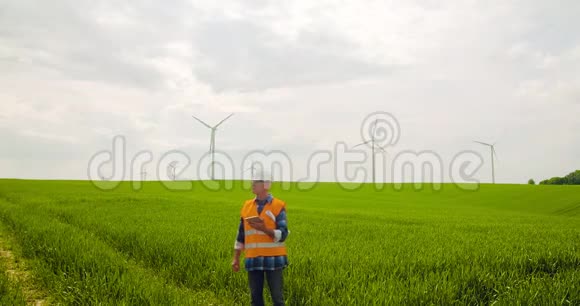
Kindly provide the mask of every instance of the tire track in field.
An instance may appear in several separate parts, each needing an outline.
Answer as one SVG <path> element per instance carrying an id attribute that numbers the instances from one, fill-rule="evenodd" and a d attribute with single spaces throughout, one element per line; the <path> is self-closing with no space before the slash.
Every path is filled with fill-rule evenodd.
<path id="1" fill-rule="evenodd" d="M 89 234 L 92 239 L 96 240 L 110 248 L 114 252 L 123 257 L 128 258 L 126 262 L 129 269 L 153 277 L 160 277 L 169 285 L 180 290 L 185 291 L 194 296 L 198 296 L 202 295 L 205 296 L 209 295 L 212 300 L 218 300 L 223 303 L 212 291 L 203 291 L 196 289 L 190 288 L 181 283 L 177 282 L 176 280 L 165 277 L 153 268 L 140 264 L 136 258 L 117 248 L 101 238 L 97 233 L 89 230 L 80 226 L 76 223 L 72 222 L 63 216 L 54 214 L 52 211 L 50 213 L 52 217 L 59 222 L 70 226 L 76 229 L 85 235 Z M 228 305 L 226 304 L 208 303 L 207 305 Z"/>
<path id="2" fill-rule="evenodd" d="M 100 241 L 118 253 L 123 255 L 130 259 L 140 266 L 151 271 L 168 282 L 178 287 L 186 288 L 193 291 L 200 291 L 213 292 L 202 289 L 204 286 L 202 282 L 189 282 L 189 279 L 174 277 L 165 272 L 165 265 L 156 265 L 149 261 L 149 258 L 145 256 L 141 257 L 136 255 L 135 249 L 128 248 L 124 249 L 114 243 L 118 241 L 114 235 L 108 235 L 107 233 L 111 234 L 111 232 L 104 231 L 93 228 L 90 223 L 85 222 L 74 213 L 56 208 L 45 208 L 43 212 L 58 220 L 62 223 L 67 224 L 80 230 L 86 231 L 91 234 L 91 237 L 98 237 Z"/>
<path id="3" fill-rule="evenodd" d="M 554 211 L 552 212 L 556 215 L 574 216 L 578 214 L 580 214 L 580 202 L 576 202 L 578 203 L 573 203 L 567 206 Z"/>
<path id="4" fill-rule="evenodd" d="M 127 252 L 112 244 L 108 241 L 102 238 L 99 232 L 90 230 L 89 227 L 84 226 L 76 220 L 74 215 L 60 211 L 50 210 L 44 211 L 59 222 L 70 226 L 78 230 L 91 235 L 91 238 L 97 240 L 105 245 L 118 254 L 131 260 L 131 263 L 140 269 L 147 271 L 152 275 L 158 276 L 175 287 L 185 289 L 191 292 L 203 292 L 196 288 L 188 287 L 183 283 L 175 279 L 167 277 L 160 272 L 161 268 L 156 269 L 157 267 L 145 264 L 142 263 L 139 259 Z M 213 292 L 207 291 L 211 293 L 213 296 Z"/>
<path id="5" fill-rule="evenodd" d="M 64 217 L 64 213 L 59 215 L 55 210 L 39 208 L 36 212 L 40 211 L 49 215 L 53 221 L 69 226 L 77 230 L 83 236 L 88 237 L 106 246 L 112 252 L 123 258 L 128 258 L 125 261 L 127 269 L 133 273 L 144 275 L 148 277 L 148 279 L 162 279 L 162 282 L 171 287 L 180 291 L 185 292 L 193 298 L 199 299 L 199 298 L 212 300 L 204 305 L 229 305 L 210 291 L 195 290 L 165 277 L 159 277 L 160 274 L 155 270 L 140 264 L 135 259 L 124 252 L 119 250 L 99 237 L 98 234 L 81 227 Z M 12 205 L 27 205 L 27 203 L 16 203 L 0 195 L 0 199 Z M 31 304 L 35 306 L 44 306 L 45 304 L 36 305 Z"/>
<path id="6" fill-rule="evenodd" d="M 26 263 L 20 258 L 15 256 L 9 245 L 13 245 L 13 239 L 9 238 L 2 224 L 0 228 L 0 260 L 5 262 L 7 269 L 4 273 L 7 273 L 11 281 L 19 284 L 27 304 L 35 306 L 41 306 L 48 305 L 47 300 L 48 297 L 45 291 L 40 289 L 37 285 L 33 283 L 31 272 L 26 266 Z"/>

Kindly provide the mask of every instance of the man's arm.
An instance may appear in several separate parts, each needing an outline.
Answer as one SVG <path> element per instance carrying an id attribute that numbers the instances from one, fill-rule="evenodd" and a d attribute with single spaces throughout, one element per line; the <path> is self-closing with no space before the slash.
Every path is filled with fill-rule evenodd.
<path id="1" fill-rule="evenodd" d="M 284 206 L 276 218 L 276 230 L 274 230 L 274 237 L 273 237 L 275 242 L 284 242 L 288 236 L 289 232 L 287 224 L 286 210 Z"/>
<path id="2" fill-rule="evenodd" d="M 274 240 L 274 242 L 284 242 L 290 232 L 287 227 L 286 210 L 284 206 L 276 217 L 276 229 L 272 230 L 267 228 L 262 220 L 258 223 L 251 224 L 251 226 L 258 230 L 263 232 Z"/>
<path id="3" fill-rule="evenodd" d="M 240 225 L 238 229 L 238 234 L 235 242 L 234 249 L 234 256 L 232 262 L 232 267 L 234 271 L 235 272 L 239 271 L 239 260 L 241 253 L 244 248 L 244 241 L 245 237 L 244 236 L 243 219 L 241 217 L 240 224 Z"/>
<path id="4" fill-rule="evenodd" d="M 234 246 L 237 256 L 239 256 L 239 255 L 244 248 L 245 236 L 243 220 L 241 216 L 240 221 L 238 228 L 238 231 L 236 239 Z"/>
<path id="5" fill-rule="evenodd" d="M 242 249 L 235 249 L 234 252 L 234 258 L 235 260 L 239 260 L 239 259 L 241 255 Z"/>

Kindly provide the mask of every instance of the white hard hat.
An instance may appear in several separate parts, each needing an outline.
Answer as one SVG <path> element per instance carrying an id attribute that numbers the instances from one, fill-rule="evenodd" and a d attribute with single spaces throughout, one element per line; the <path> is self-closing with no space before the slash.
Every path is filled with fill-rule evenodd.
<path id="1" fill-rule="evenodd" d="M 252 180 L 256 181 L 258 180 L 262 180 L 266 182 L 270 182 L 272 181 L 272 177 L 270 172 L 266 170 L 258 170 L 253 173 L 253 175 Z"/>

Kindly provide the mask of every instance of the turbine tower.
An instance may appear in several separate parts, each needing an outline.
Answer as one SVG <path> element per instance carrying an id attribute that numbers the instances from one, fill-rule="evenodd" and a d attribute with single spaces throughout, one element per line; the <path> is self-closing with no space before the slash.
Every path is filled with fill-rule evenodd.
<path id="1" fill-rule="evenodd" d="M 233 113 L 232 113 L 217 124 L 213 127 L 198 118 L 194 116 L 191 116 L 195 119 L 207 127 L 211 130 L 210 145 L 209 154 L 210 152 L 212 160 L 211 163 L 211 180 L 214 180 L 214 164 L 215 144 L 215 134 L 219 125 L 221 125 L 221 124 L 232 116 L 233 116 Z"/>
<path id="2" fill-rule="evenodd" d="M 474 142 L 490 147 L 491 158 L 492 174 L 492 183 L 495 184 L 495 179 L 494 162 L 494 157 L 497 158 L 497 154 L 494 147 L 495 143 L 494 144 L 490 144 L 478 141 L 474 141 Z"/>
<path id="3" fill-rule="evenodd" d="M 375 142 L 375 132 L 376 126 L 378 119 L 375 121 L 371 130 L 371 140 L 355 145 L 353 148 L 366 144 L 371 143 L 372 157 L 372 180 L 374 184 L 376 182 L 375 175 L 375 148 L 379 149 L 384 152 L 386 153 L 386 151 L 381 147 L 376 145 Z"/>
<path id="4" fill-rule="evenodd" d="M 174 182 L 176 178 L 175 170 L 176 168 L 176 162 L 173 162 L 169 164 L 169 168 L 173 169 L 172 170 L 172 178 Z"/>

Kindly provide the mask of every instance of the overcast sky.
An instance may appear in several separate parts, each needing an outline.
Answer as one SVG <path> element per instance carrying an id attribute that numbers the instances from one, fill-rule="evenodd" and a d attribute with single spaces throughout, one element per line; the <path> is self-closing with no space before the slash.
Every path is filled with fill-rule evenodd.
<path id="1" fill-rule="evenodd" d="M 387 148 L 387 165 L 398 152 L 431 150 L 439 155 L 446 169 L 455 154 L 468 150 L 480 152 L 485 161 L 474 177 L 484 182 L 491 181 L 489 149 L 472 141 L 497 142 L 496 180 L 503 183 L 525 183 L 530 177 L 537 180 L 564 175 L 580 167 L 580 1 L 311 1 L 59 1 L 0 0 L 0 177 L 87 179 L 88 160 L 98 151 L 110 150 L 115 134 L 126 137 L 128 160 L 139 150 L 150 150 L 156 159 L 172 149 L 187 153 L 194 164 L 179 176 L 196 178 L 195 165 L 209 147 L 209 130 L 190 116 L 195 115 L 213 125 L 232 112 L 236 114 L 217 130 L 216 148 L 229 154 L 237 164 L 249 150 L 283 150 L 292 160 L 295 181 L 306 173 L 306 162 L 313 152 L 333 149 L 338 141 L 351 146 L 362 142 L 360 128 L 365 116 L 376 111 L 390 112 L 400 123 L 400 141 Z M 322 167 L 320 180 L 334 180 L 332 166 Z M 225 177 L 240 177 L 239 169 Z M 154 165 L 147 171 L 154 177 Z M 370 168 L 370 157 L 363 167 Z"/>

